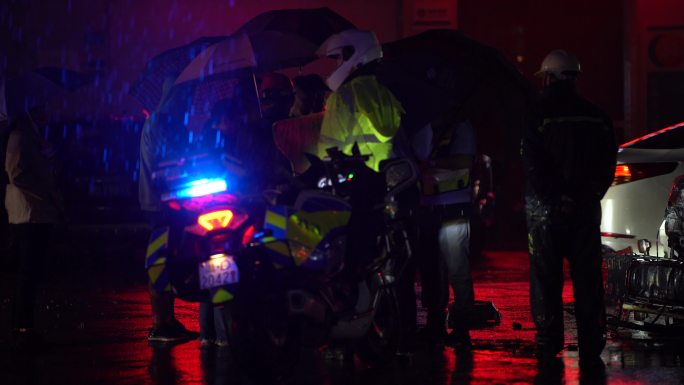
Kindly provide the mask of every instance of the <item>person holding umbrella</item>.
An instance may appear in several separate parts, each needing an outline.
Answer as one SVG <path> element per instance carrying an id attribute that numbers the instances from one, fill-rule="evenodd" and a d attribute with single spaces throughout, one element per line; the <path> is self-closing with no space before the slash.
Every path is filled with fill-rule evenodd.
<path id="1" fill-rule="evenodd" d="M 12 318 L 12 344 L 16 349 L 30 348 L 44 341 L 35 330 L 34 310 L 36 302 L 36 292 L 44 266 L 44 259 L 48 252 L 49 239 L 54 226 L 62 220 L 64 209 L 54 173 L 54 147 L 43 137 L 42 130 L 47 124 L 49 115 L 44 104 L 37 104 L 17 112 L 10 122 L 4 169 L 7 174 L 8 182 L 6 189 L 5 204 L 11 229 L 17 250 L 17 278 L 14 295 Z"/>
<path id="2" fill-rule="evenodd" d="M 9 225 L 16 249 L 16 282 L 12 312 L 12 343 L 15 348 L 21 349 L 33 347 L 44 342 L 43 338 L 36 332 L 34 310 L 36 302 L 36 293 L 44 268 L 44 259 L 49 253 L 50 237 L 55 226 L 63 221 L 65 214 L 62 197 L 56 181 L 56 148 L 48 139 L 50 120 L 57 111 L 52 103 L 62 101 L 69 93 L 92 81 L 94 77 L 90 74 L 77 72 L 58 67 L 42 67 L 25 72 L 6 81 L 4 93 L 0 98 L 0 115 L 6 115 L 9 122 L 8 130 L 2 133 L 6 151 L 3 162 L 6 180 L 4 203 L 7 210 Z"/>

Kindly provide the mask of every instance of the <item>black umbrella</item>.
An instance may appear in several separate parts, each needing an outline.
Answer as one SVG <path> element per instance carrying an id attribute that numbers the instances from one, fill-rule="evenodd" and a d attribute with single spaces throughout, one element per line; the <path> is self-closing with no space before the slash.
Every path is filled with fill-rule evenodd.
<path id="1" fill-rule="evenodd" d="M 226 38 L 225 36 L 212 36 L 197 39 L 188 44 L 170 49 L 159 54 L 154 57 L 147 62 L 144 70 L 136 84 L 132 87 L 130 94 L 134 97 L 149 111 L 153 111 L 159 104 L 162 94 L 164 80 L 168 77 L 175 78 L 182 72 L 189 63 L 208 47 Z"/>
<path id="2" fill-rule="evenodd" d="M 523 125 L 527 123 L 528 106 L 531 100 L 532 90 L 526 80 L 508 60 L 497 50 L 476 41 L 455 30 L 432 30 L 383 45 L 384 60 L 378 68 L 378 80 L 392 91 L 402 103 L 407 113 L 405 121 L 408 130 L 417 129 L 439 117 L 450 113 L 471 120 L 478 131 L 480 150 L 486 153 L 509 152 L 519 145 L 519 136 Z"/>
<path id="3" fill-rule="evenodd" d="M 332 35 L 355 27 L 352 23 L 328 8 L 318 8 L 314 9 L 288 9 L 268 11 L 253 18 L 237 30 L 233 36 L 244 34 L 248 36 L 252 45 L 259 71 L 265 72 L 283 68 L 301 66 L 317 59 L 316 51 L 325 40 Z"/>
<path id="4" fill-rule="evenodd" d="M 263 13 L 253 18 L 237 30 L 235 34 L 244 33 L 250 36 L 254 36 L 264 33 L 279 33 L 287 35 L 293 35 L 305 40 L 318 47 L 329 37 L 334 34 L 346 30 L 356 28 L 353 24 L 343 17 L 328 8 L 317 8 L 315 9 L 292 9 L 274 10 Z"/>
<path id="5" fill-rule="evenodd" d="M 27 112 L 31 109 L 65 97 L 67 93 L 93 81 L 96 77 L 92 74 L 87 74 L 56 67 L 42 67 L 24 73 L 7 81 L 5 90 L 7 111 L 10 118 L 15 117 L 23 112 Z"/>

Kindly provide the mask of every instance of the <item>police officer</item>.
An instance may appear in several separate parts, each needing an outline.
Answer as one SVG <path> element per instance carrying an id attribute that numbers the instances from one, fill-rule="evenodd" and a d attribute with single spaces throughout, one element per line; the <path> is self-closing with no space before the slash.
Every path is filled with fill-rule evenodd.
<path id="1" fill-rule="evenodd" d="M 543 89 L 535 106 L 535 117 L 523 135 L 522 153 L 528 179 L 526 206 L 531 275 L 530 296 L 532 313 L 536 328 L 537 355 L 541 362 L 554 359 L 564 346 L 562 297 L 563 281 L 563 257 L 568 258 L 573 284 L 580 359 L 581 366 L 602 364 L 599 356 L 605 345 L 605 315 L 601 269 L 600 216 L 600 201 L 611 183 L 616 164 L 616 146 L 611 121 L 606 114 L 578 94 L 575 84 L 580 71 L 580 63 L 574 55 L 562 50 L 554 50 L 547 55 L 536 75 L 542 79 Z"/>
<path id="2" fill-rule="evenodd" d="M 321 129 L 318 150 L 319 157 L 326 156 L 326 148 L 337 147 L 347 155 L 351 155 L 354 144 L 358 144 L 361 154 L 370 154 L 371 158 L 365 163 L 373 170 L 378 171 L 380 162 L 390 157 L 392 152 L 392 140 L 399 129 L 402 115 L 404 111 L 400 103 L 389 90 L 378 82 L 375 75 L 376 66 L 382 57 L 382 48 L 373 32 L 351 29 L 332 36 L 321 46 L 320 54 L 337 60 L 338 65 L 334 72 L 326 79 L 326 85 L 334 92 L 327 98 L 324 118 Z"/>
<path id="3" fill-rule="evenodd" d="M 423 342 L 439 346 L 445 343 L 457 349 L 469 349 L 471 345 L 468 322 L 474 303 L 473 283 L 469 263 L 470 216 L 472 209 L 472 194 L 471 171 L 476 149 L 475 130 L 468 120 L 461 119 L 453 109 L 417 132 L 412 139 L 414 153 L 420 164 L 421 182 L 421 209 L 418 216 L 418 245 L 416 257 L 421 273 L 422 299 L 427 311 L 427 325 L 421 332 Z M 449 285 L 454 292 L 453 321 L 454 328 L 450 334 L 446 335 L 445 312 L 449 297 Z"/>
<path id="4" fill-rule="evenodd" d="M 146 120 L 141 131 L 140 152 L 139 204 L 153 232 L 148 247 L 146 259 L 146 265 L 155 257 L 155 253 L 162 250 L 155 250 L 152 246 L 155 240 L 162 237 L 154 232 L 169 225 L 162 209 L 161 193 L 154 184 L 152 177 L 153 173 L 159 162 L 165 160 L 167 150 L 171 152 L 173 147 L 181 147 L 171 145 L 170 123 L 174 120 L 171 115 L 161 112 L 169 110 L 181 111 L 183 108 L 168 108 L 173 103 L 177 103 L 178 99 L 186 100 L 170 90 L 176 77 L 170 75 L 165 78 L 163 88 L 163 95 L 158 106 Z M 151 276 L 147 286 L 150 298 L 152 317 L 152 327 L 149 331 L 148 342 L 155 344 L 160 343 L 179 342 L 188 341 L 196 337 L 197 333 L 187 330 L 183 324 L 176 319 L 175 312 L 175 298 L 170 287 L 160 287 L 161 280 L 153 281 Z"/>

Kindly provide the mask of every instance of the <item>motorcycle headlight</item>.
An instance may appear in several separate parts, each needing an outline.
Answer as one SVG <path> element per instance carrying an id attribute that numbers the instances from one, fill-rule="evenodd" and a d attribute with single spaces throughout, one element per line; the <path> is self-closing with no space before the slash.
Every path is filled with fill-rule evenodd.
<path id="1" fill-rule="evenodd" d="M 307 263 L 309 266 L 318 270 L 322 270 L 328 273 L 333 273 L 341 270 L 344 264 L 344 257 L 346 249 L 346 237 L 341 236 L 336 238 L 322 246 L 314 250 L 309 256 Z"/>

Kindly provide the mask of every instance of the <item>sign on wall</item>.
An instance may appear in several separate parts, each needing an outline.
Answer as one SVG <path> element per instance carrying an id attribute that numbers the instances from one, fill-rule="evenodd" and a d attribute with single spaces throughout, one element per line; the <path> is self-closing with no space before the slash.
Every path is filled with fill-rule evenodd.
<path id="1" fill-rule="evenodd" d="M 431 29 L 453 29 L 457 28 L 457 0 L 408 0 L 404 2 L 404 17 L 403 36 L 409 36 Z"/>

